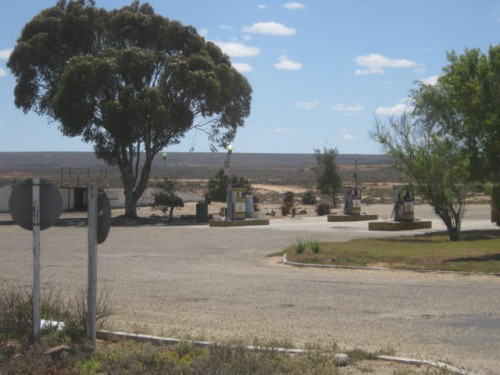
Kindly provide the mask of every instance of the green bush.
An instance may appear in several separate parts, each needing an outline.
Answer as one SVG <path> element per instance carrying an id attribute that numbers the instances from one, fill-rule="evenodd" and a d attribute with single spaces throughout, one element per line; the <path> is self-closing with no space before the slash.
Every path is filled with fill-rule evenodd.
<path id="1" fill-rule="evenodd" d="M 154 202 L 151 208 L 161 210 L 164 214 L 168 213 L 169 220 L 172 220 L 173 212 L 175 208 L 180 207 L 184 207 L 184 203 L 182 199 L 176 195 L 176 190 L 174 182 L 170 181 L 166 181 L 158 187 L 161 189 L 154 194 Z"/>
<path id="2" fill-rule="evenodd" d="M 313 191 L 307 191 L 303 193 L 302 198 L 302 204 L 307 205 L 313 205 L 317 204 L 317 199 Z"/>
<path id="3" fill-rule="evenodd" d="M 311 250 L 314 254 L 318 254 L 320 252 L 321 248 L 321 246 L 319 242 L 313 239 L 311 239 L 309 243 Z"/>
<path id="4" fill-rule="evenodd" d="M 295 250 L 297 254 L 303 254 L 306 248 L 306 244 L 300 240 L 297 240 L 296 244 L 295 245 Z"/>
<path id="5" fill-rule="evenodd" d="M 316 206 L 316 212 L 318 216 L 322 216 L 330 214 L 330 205 L 326 203 L 321 203 Z"/>

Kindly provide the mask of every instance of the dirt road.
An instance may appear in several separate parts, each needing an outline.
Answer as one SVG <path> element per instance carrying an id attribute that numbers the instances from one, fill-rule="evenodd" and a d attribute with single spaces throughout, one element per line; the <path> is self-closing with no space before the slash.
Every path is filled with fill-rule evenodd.
<path id="1" fill-rule="evenodd" d="M 99 246 L 99 286 L 109 292 L 115 313 L 110 321 L 111 329 L 171 336 L 181 336 L 209 340 L 279 341 L 296 344 L 335 342 L 347 349 L 356 347 L 368 350 L 391 348 L 400 356 L 443 361 L 471 369 L 479 374 L 498 374 L 500 367 L 500 277 L 471 276 L 379 271 L 304 269 L 281 265 L 278 258 L 265 257 L 295 242 L 297 238 L 336 241 L 359 237 L 392 235 L 385 232 L 368 232 L 366 223 L 327 223 L 325 218 L 274 219 L 269 226 L 236 228 L 210 228 L 206 226 L 174 226 L 113 227 L 106 242 Z M 71 291 L 86 287 L 87 236 L 86 227 L 55 227 L 42 232 L 42 275 L 45 287 L 54 286 Z M 13 225 L 1 225 L 0 230 L 0 278 L 22 284 L 31 285 L 31 233 Z M 489 206 L 476 206 L 469 209 L 463 228 L 496 228 L 489 221 Z M 432 218 L 431 210 L 417 207 L 418 216 Z M 385 214 L 389 207 L 371 207 L 371 212 Z M 433 228 L 443 228 L 436 220 Z"/>

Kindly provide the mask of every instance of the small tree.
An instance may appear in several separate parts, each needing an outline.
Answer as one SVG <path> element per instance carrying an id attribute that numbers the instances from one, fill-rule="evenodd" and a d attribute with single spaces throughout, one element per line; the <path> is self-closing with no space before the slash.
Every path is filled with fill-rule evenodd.
<path id="1" fill-rule="evenodd" d="M 294 206 L 294 193 L 291 191 L 286 191 L 283 200 L 283 204 L 281 207 L 281 211 L 283 216 L 285 216 L 293 212 Z"/>
<path id="2" fill-rule="evenodd" d="M 450 240 L 455 241 L 460 239 L 461 224 L 464 212 L 466 193 L 469 187 L 470 175 L 468 154 L 460 147 L 459 143 L 452 136 L 442 133 L 439 124 L 434 122 L 429 118 L 405 114 L 398 119 L 390 118 L 388 125 L 377 121 L 375 131 L 371 134 L 375 140 L 381 143 L 388 154 L 396 159 L 404 179 L 415 186 L 416 190 L 434 209 L 446 226 Z"/>
<path id="3" fill-rule="evenodd" d="M 154 195 L 154 202 L 152 208 L 161 210 L 165 214 L 168 212 L 169 221 L 171 221 L 173 216 L 173 212 L 175 208 L 180 207 L 184 207 L 183 201 L 180 197 L 176 195 L 175 191 L 175 187 L 174 183 L 170 181 L 166 181 L 160 188 L 161 190 L 157 191 Z"/>
<path id="4" fill-rule="evenodd" d="M 227 177 L 225 173 L 224 169 L 221 168 L 208 182 L 208 191 L 207 196 L 213 201 L 222 202 L 226 202 L 227 194 Z M 251 183 L 247 179 L 233 175 L 232 177 L 231 186 L 234 188 L 245 188 L 245 194 L 251 194 L 252 190 Z"/>
<path id="5" fill-rule="evenodd" d="M 438 120 L 442 125 L 443 131 L 453 135 L 462 147 L 467 150 L 467 154 L 470 161 L 470 172 L 476 181 L 490 183 L 494 186 L 500 186 L 500 107 L 499 103 L 500 93 L 500 45 L 489 46 L 488 51 L 483 53 L 478 49 L 465 50 L 462 54 L 451 52 L 447 54 L 449 64 L 443 68 L 443 73 L 434 86 L 428 85 L 421 85 L 413 94 L 416 110 Z M 498 209 L 498 196 L 492 195 L 492 210 Z"/>
<path id="6" fill-rule="evenodd" d="M 323 153 L 318 148 L 314 150 L 317 163 L 316 169 L 316 176 L 317 188 L 321 194 L 327 195 L 331 197 L 333 202 L 334 207 L 337 207 L 336 198 L 342 191 L 342 177 L 337 173 L 336 156 L 338 155 L 338 151 L 332 148 L 330 149 L 324 148 Z"/>

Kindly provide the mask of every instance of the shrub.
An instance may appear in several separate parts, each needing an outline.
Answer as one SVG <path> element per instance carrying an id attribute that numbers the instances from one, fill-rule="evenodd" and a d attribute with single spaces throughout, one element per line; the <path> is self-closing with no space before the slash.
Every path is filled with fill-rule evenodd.
<path id="1" fill-rule="evenodd" d="M 33 312 L 32 293 L 31 289 L 11 285 L 5 282 L 0 282 L 0 339 L 14 339 L 27 340 L 33 335 Z M 81 291 L 74 296 L 72 300 L 68 302 L 63 299 L 61 293 L 52 289 L 43 290 L 41 297 L 40 310 L 42 319 L 58 321 L 64 322 L 63 334 L 65 334 L 73 341 L 78 341 L 85 337 L 87 311 L 86 304 L 87 300 L 85 291 Z M 106 291 L 100 291 L 97 302 L 97 327 L 102 328 L 105 319 L 111 315 L 111 310 L 109 305 Z"/>
<path id="2" fill-rule="evenodd" d="M 306 191 L 308 192 L 304 192 L 302 196 L 302 204 L 309 205 L 313 205 L 317 204 L 317 199 L 313 192 L 311 191 Z"/>
<path id="3" fill-rule="evenodd" d="M 306 248 L 306 244 L 300 240 L 297 240 L 297 243 L 295 245 L 295 250 L 297 254 L 303 254 Z"/>
<path id="4" fill-rule="evenodd" d="M 176 207 L 185 207 L 182 199 L 176 195 L 176 191 L 174 183 L 171 181 L 165 181 L 165 183 L 160 186 L 160 190 L 154 194 L 154 202 L 151 208 L 161 210 L 164 214 L 168 213 L 169 220 L 172 220 L 173 212 Z"/>
<path id="5" fill-rule="evenodd" d="M 316 212 L 318 216 L 322 216 L 330 214 L 330 205 L 326 203 L 321 203 L 316 206 Z"/>
<path id="6" fill-rule="evenodd" d="M 313 239 L 311 239 L 309 243 L 311 249 L 314 254 L 318 254 L 320 251 L 321 247 L 319 242 Z"/>
<path id="7" fill-rule="evenodd" d="M 283 216 L 285 216 L 293 212 L 294 200 L 294 193 L 290 191 L 286 191 L 283 200 L 283 204 L 281 207 L 281 211 Z"/>

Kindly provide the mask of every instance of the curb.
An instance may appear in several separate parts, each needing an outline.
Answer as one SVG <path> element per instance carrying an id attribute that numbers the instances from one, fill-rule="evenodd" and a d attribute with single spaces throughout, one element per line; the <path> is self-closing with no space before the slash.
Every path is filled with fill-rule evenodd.
<path id="1" fill-rule="evenodd" d="M 432 229 L 432 221 L 420 221 L 414 220 L 416 221 L 402 221 L 398 222 L 394 221 L 384 221 L 370 222 L 368 225 L 368 231 L 404 231 L 409 230 Z"/>
<path id="2" fill-rule="evenodd" d="M 449 371 L 453 374 L 460 375 L 479 375 L 479 374 L 472 372 L 453 366 L 447 364 L 442 362 L 438 362 L 426 360 L 420 360 L 407 358 L 388 356 L 382 356 L 384 355 L 376 357 L 380 360 L 399 363 L 411 365 L 418 365 L 416 366 L 426 365 L 434 367 L 440 369 Z"/>
<path id="3" fill-rule="evenodd" d="M 285 254 L 283 254 L 282 260 L 282 264 L 296 267 L 311 268 L 349 269 L 354 270 L 379 271 L 407 272 L 424 273 L 447 274 L 469 276 L 491 276 L 500 277 L 500 273 L 469 272 L 465 271 L 456 271 L 434 270 L 410 269 L 400 269 L 381 267 L 352 266 L 339 265 L 317 264 L 308 263 L 292 262 L 288 261 Z"/>
<path id="4" fill-rule="evenodd" d="M 230 221 L 218 220 L 212 220 L 208 222 L 209 227 L 237 227 L 250 226 L 265 225 L 269 225 L 270 223 L 269 219 L 250 219 L 248 220 L 234 220 Z"/>
<path id="5" fill-rule="evenodd" d="M 129 339 L 139 341 L 151 342 L 167 344 L 178 344 L 182 342 L 187 342 L 195 346 L 202 347 L 207 347 L 216 345 L 221 346 L 228 346 L 220 343 L 205 341 L 187 340 L 183 340 L 175 338 L 167 338 L 156 336 L 140 334 L 135 334 L 123 332 L 116 332 L 101 330 L 97 332 L 97 338 L 106 340 L 117 339 Z M 425 365 L 440 369 L 446 370 L 455 375 L 480 375 L 442 362 L 433 361 L 381 355 L 376 357 L 376 360 L 419 366 Z M 248 350 L 260 352 L 271 351 L 289 354 L 304 354 L 309 351 L 302 349 L 270 348 L 255 346 L 252 345 L 244 347 Z"/>
<path id="6" fill-rule="evenodd" d="M 348 222 L 365 221 L 378 220 L 378 215 L 371 214 L 351 215 L 341 214 L 339 215 L 328 215 L 327 217 L 327 221 L 330 222 Z"/>

